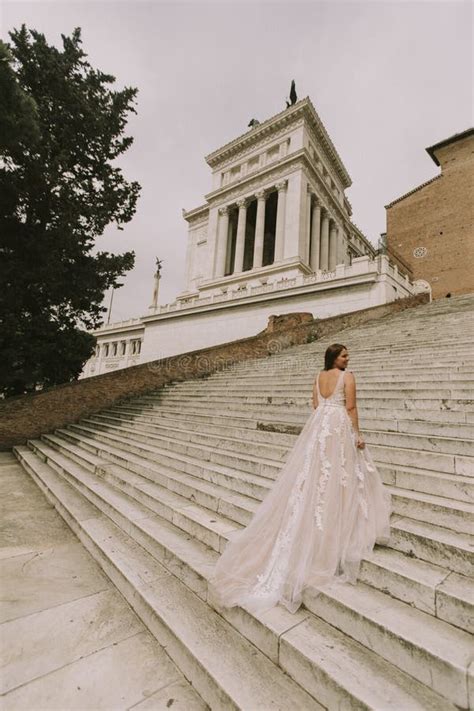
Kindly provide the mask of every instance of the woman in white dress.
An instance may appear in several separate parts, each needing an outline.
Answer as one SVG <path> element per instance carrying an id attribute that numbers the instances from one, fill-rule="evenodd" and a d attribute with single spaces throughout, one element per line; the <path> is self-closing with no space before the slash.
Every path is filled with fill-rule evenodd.
<path id="1" fill-rule="evenodd" d="M 387 543 L 390 535 L 391 500 L 359 431 L 355 379 L 351 371 L 346 371 L 349 355 L 346 347 L 341 344 L 333 344 L 326 349 L 324 370 L 317 374 L 313 388 L 313 410 L 282 467 L 272 488 L 257 508 L 247 526 L 230 534 L 226 548 L 218 560 L 210 582 L 210 595 L 220 607 L 242 606 L 251 612 L 263 612 L 280 603 L 293 613 L 301 606 L 303 589 L 308 586 L 319 588 L 335 582 L 356 583 L 359 572 L 361 560 L 372 551 L 375 543 Z"/>

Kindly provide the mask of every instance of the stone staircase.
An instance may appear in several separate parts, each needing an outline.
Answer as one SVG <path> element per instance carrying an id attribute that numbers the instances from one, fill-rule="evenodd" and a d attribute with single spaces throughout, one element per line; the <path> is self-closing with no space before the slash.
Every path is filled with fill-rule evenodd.
<path id="1" fill-rule="evenodd" d="M 155 393 L 119 405 L 14 449 L 18 458 L 206 702 L 214 710 L 392 709 L 398 711 L 465 709 L 474 708 L 474 580 L 474 369 L 473 294 L 436 301 L 360 327 L 343 331 L 329 339 L 287 349 L 267 358 L 243 362 L 202 379 L 172 384 Z M 232 530 L 246 525 L 271 486 L 311 410 L 311 390 L 315 373 L 322 368 L 324 350 L 331 341 L 347 345 L 357 383 L 360 426 L 393 500 L 392 535 L 389 547 L 378 547 L 363 563 L 357 586 L 339 586 L 319 595 L 307 587 L 302 608 L 293 616 L 280 605 L 258 617 L 241 608 L 220 609 L 208 595 L 207 582 Z"/>

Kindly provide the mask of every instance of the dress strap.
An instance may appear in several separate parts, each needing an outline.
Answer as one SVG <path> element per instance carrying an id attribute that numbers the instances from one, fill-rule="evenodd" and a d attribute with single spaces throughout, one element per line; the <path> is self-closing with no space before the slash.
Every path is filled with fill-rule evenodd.
<path id="1" fill-rule="evenodd" d="M 337 380 L 336 385 L 330 397 L 334 397 L 340 390 L 341 388 L 341 384 L 343 388 L 343 379 L 344 373 L 345 371 L 341 369 Z"/>

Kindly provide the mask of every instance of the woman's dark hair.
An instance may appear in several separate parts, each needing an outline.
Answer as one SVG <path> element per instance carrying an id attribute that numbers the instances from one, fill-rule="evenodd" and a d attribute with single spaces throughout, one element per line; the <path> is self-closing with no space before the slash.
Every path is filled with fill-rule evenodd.
<path id="1" fill-rule="evenodd" d="M 341 344 L 336 343 L 332 344 L 326 349 L 324 359 L 324 370 L 328 370 L 332 368 L 335 360 L 340 354 L 343 350 L 347 350 L 345 346 Z"/>

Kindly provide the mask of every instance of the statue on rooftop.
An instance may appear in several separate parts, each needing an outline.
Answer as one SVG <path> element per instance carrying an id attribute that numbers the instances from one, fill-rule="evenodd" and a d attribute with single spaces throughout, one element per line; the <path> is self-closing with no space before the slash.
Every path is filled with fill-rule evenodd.
<path id="1" fill-rule="evenodd" d="M 290 92 L 289 97 L 290 101 L 286 100 L 286 107 L 289 108 L 289 107 L 297 102 L 297 95 L 295 85 L 295 80 L 293 79 L 291 83 Z"/>

